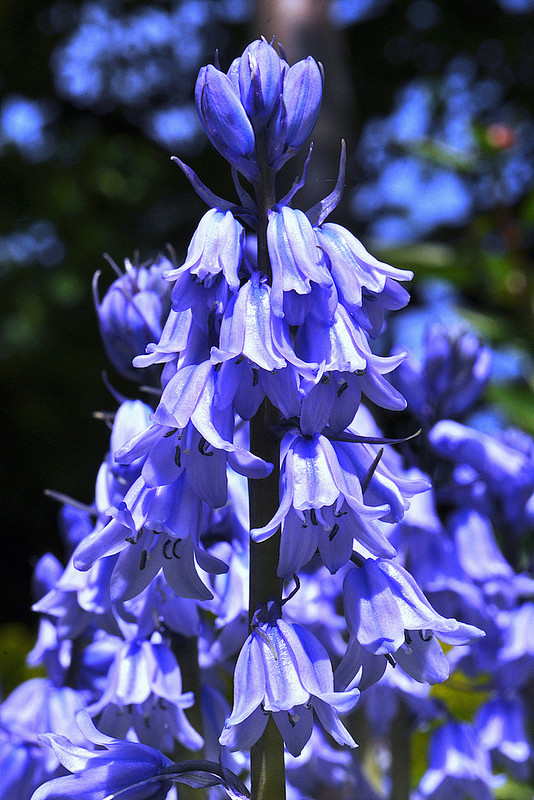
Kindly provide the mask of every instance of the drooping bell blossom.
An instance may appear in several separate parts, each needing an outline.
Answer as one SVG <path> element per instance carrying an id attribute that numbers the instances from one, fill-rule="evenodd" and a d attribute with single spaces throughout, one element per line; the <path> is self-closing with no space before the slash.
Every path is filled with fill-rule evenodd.
<path id="1" fill-rule="evenodd" d="M 409 648 L 400 655 L 401 665 L 405 671 L 411 655 L 416 665 L 420 657 L 433 657 L 433 653 L 424 647 L 425 641 L 430 641 L 434 634 L 446 644 L 466 644 L 484 635 L 479 629 L 451 618 L 444 618 L 434 610 L 411 575 L 401 566 L 388 559 L 380 558 L 375 560 L 368 558 L 361 567 L 349 570 L 345 577 L 343 590 L 345 614 L 349 631 L 355 636 L 361 645 L 372 653 L 394 655 L 404 644 Z"/>
<path id="2" fill-rule="evenodd" d="M 396 552 L 373 521 L 388 516 L 392 506 L 385 501 L 379 506 L 366 505 L 360 480 L 353 470 L 348 474 L 339 460 L 337 447 L 340 443 L 330 441 L 322 434 L 306 435 L 291 429 L 281 442 L 280 505 L 272 519 L 262 528 L 253 529 L 250 534 L 258 542 L 270 537 L 283 524 L 279 575 L 289 577 L 307 563 L 318 547 L 326 566 L 333 572 L 351 557 L 354 537 L 372 551 L 391 556 Z M 367 465 L 367 471 L 372 462 L 372 457 Z M 392 497 L 397 495 L 392 487 Z"/>
<path id="3" fill-rule="evenodd" d="M 398 269 L 378 260 L 369 253 L 358 239 L 344 227 L 334 223 L 326 223 L 314 229 L 318 245 L 327 256 L 329 268 L 339 296 L 339 301 L 347 310 L 356 315 L 357 322 L 373 336 L 378 335 L 382 326 L 375 323 L 374 316 L 366 318 L 364 300 L 371 301 L 370 306 L 382 306 L 387 309 L 399 309 L 406 305 L 409 299 L 408 292 L 396 282 L 410 280 L 414 277 L 411 271 Z"/>
<path id="4" fill-rule="evenodd" d="M 159 339 L 170 308 L 170 295 L 171 289 L 162 274 L 172 266 L 167 258 L 161 257 L 151 265 L 133 266 L 129 260 L 125 262 L 126 272 L 114 281 L 101 301 L 98 295 L 98 280 L 100 272 L 96 273 L 93 285 L 94 298 L 101 337 L 108 357 L 120 374 L 132 380 L 142 382 L 157 376 L 149 371 L 135 369 L 132 365 L 132 358 L 143 352 L 148 344 Z"/>
<path id="5" fill-rule="evenodd" d="M 187 720 L 183 709 L 191 707 L 195 701 L 192 692 L 182 692 L 182 676 L 177 660 L 171 649 L 157 632 L 148 641 L 137 636 L 124 642 L 117 650 L 106 679 L 106 687 L 101 697 L 87 709 L 91 715 L 103 714 L 101 728 L 119 736 L 125 736 L 131 727 L 141 742 L 153 744 L 161 749 L 172 749 L 173 743 L 170 734 L 171 729 L 177 740 L 191 750 L 201 749 L 203 742 L 202 738 Z M 155 718 L 147 719 L 147 715 L 159 704 L 160 712 L 158 716 L 162 725 L 157 727 Z"/>
<path id="6" fill-rule="evenodd" d="M 166 270 L 164 276 L 166 280 L 173 281 L 186 272 L 196 277 L 207 289 L 216 276 L 222 273 L 228 285 L 232 291 L 236 291 L 240 284 L 238 273 L 242 258 L 242 246 L 244 235 L 244 229 L 240 222 L 236 219 L 230 210 L 225 212 L 213 207 L 201 219 L 191 240 L 187 253 L 185 262 L 178 268 Z"/>
<path id="7" fill-rule="evenodd" d="M 165 486 L 149 487 L 141 476 L 134 484 L 118 507 L 110 509 L 111 521 L 79 544 L 74 554 L 74 563 L 77 569 L 88 570 L 98 558 L 119 554 L 111 576 L 111 597 L 113 601 L 130 599 L 140 593 L 162 569 L 167 582 L 180 597 L 207 599 L 213 596 L 198 574 L 197 566 L 209 572 L 227 571 L 227 565 L 208 553 L 199 544 L 202 502 L 189 486 L 184 471 L 178 478 Z"/>
<path id="8" fill-rule="evenodd" d="M 385 407 L 389 407 L 392 397 L 395 407 L 405 407 L 404 401 L 396 390 L 388 386 L 380 375 L 393 371 L 406 357 L 403 352 L 388 357 L 378 356 L 371 352 L 368 339 L 361 327 L 357 325 L 351 315 L 342 304 L 338 302 L 331 322 L 321 319 L 310 313 L 299 327 L 295 339 L 295 353 L 305 361 L 321 364 L 323 369 L 319 374 L 333 370 L 366 376 L 368 365 L 371 369 L 366 381 L 361 383 L 360 388 L 374 401 L 376 396 L 379 404 L 387 386 Z"/>
<path id="9" fill-rule="evenodd" d="M 323 726 L 338 743 L 354 747 L 355 743 L 339 719 L 338 713 L 347 712 L 353 708 L 359 696 L 357 688 L 342 693 L 334 691 L 332 666 L 327 651 L 304 626 L 288 623 L 282 619 L 278 601 L 269 601 L 267 608 L 256 613 L 252 626 L 252 631 L 239 654 L 234 675 L 234 703 L 231 716 L 227 719 L 219 742 L 231 750 L 248 749 L 258 740 L 264 730 L 271 713 L 290 753 L 298 755 L 312 734 L 314 711 Z"/>
<path id="10" fill-rule="evenodd" d="M 41 736 L 66 769 L 73 774 L 56 778 L 41 785 L 33 794 L 31 800 L 70 800 L 74 797 L 82 797 L 86 800 L 121 800 L 128 798 L 139 800 L 164 800 L 175 781 L 196 787 L 223 785 L 229 796 L 235 800 L 244 800 L 249 795 L 241 781 L 232 773 L 217 764 L 200 760 L 175 763 L 153 747 L 135 742 L 119 740 L 103 734 L 95 728 L 87 712 L 83 711 L 77 717 L 77 725 L 89 741 L 101 748 L 89 750 L 75 745 L 66 737 L 51 734 Z"/>
<path id="11" fill-rule="evenodd" d="M 491 771 L 489 754 L 480 744 L 472 727 L 465 723 L 450 721 L 436 730 L 432 736 L 429 748 L 429 768 L 422 778 L 415 794 L 416 800 L 448 800 L 453 797 L 457 800 L 469 800 L 473 798 L 480 800 L 493 800 L 494 790 L 505 782 L 505 776 L 494 776 Z"/>
<path id="12" fill-rule="evenodd" d="M 302 211 L 284 206 L 270 213 L 267 231 L 267 241 L 272 273 L 271 303 L 275 316 L 283 317 L 283 296 L 285 292 L 293 291 L 301 295 L 310 293 L 312 282 L 325 289 L 332 289 L 333 279 L 323 261 L 321 251 L 317 245 L 311 223 Z"/>
<path id="13" fill-rule="evenodd" d="M 254 271 L 249 279 L 229 302 L 222 317 L 221 324 L 219 345 L 211 349 L 211 360 L 215 365 L 243 355 L 253 367 L 271 372 L 291 366 L 300 374 L 313 381 L 319 370 L 319 365 L 311 360 L 303 360 L 297 356 L 291 343 L 289 327 L 286 322 L 275 315 L 270 300 L 273 291 L 259 272 Z"/>

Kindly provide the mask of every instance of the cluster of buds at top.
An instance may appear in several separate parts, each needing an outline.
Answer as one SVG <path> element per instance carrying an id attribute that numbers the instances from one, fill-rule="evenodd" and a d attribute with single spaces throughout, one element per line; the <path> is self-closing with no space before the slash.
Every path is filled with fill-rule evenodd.
<path id="1" fill-rule="evenodd" d="M 240 57 L 235 59 L 226 74 L 216 66 L 208 65 L 200 70 L 195 89 L 196 105 L 203 127 L 216 149 L 249 180 L 254 181 L 259 175 L 259 163 L 265 158 L 270 169 L 277 171 L 296 153 L 311 133 L 317 119 L 321 102 L 323 80 L 321 68 L 311 56 L 291 66 L 264 40 L 257 40 L 248 46 Z M 267 153 L 257 153 L 257 136 L 260 132 L 265 134 Z"/>

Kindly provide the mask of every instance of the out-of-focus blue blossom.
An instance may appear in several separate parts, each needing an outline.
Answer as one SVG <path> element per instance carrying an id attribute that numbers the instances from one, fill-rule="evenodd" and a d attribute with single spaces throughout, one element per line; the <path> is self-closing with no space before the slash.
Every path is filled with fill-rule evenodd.
<path id="1" fill-rule="evenodd" d="M 410 84 L 399 93 L 395 108 L 390 117 L 368 121 L 362 135 L 358 156 L 372 178 L 356 191 L 352 200 L 353 211 L 360 218 L 368 221 L 373 235 L 390 242 L 417 239 L 427 235 L 438 226 L 463 224 L 474 211 L 516 201 L 528 189 L 534 173 L 534 151 L 531 122 L 522 111 L 505 101 L 502 87 L 494 81 L 476 77 L 474 64 L 467 58 L 458 58 L 451 62 L 439 87 L 433 89 L 430 83 L 420 79 Z M 487 145 L 482 146 L 475 131 L 481 126 L 486 130 Z M 505 143 L 495 135 L 502 127 L 510 133 Z M 427 150 L 431 148 L 442 155 L 434 157 Z"/>
<path id="2" fill-rule="evenodd" d="M 527 730 L 527 710 L 522 699 L 513 695 L 509 696 L 504 695 L 495 697 L 483 705 L 478 711 L 475 722 L 475 726 L 480 743 L 493 757 L 496 764 L 511 770 L 518 778 L 525 780 L 528 776 L 528 768 L 527 763 L 531 756 L 532 749 Z"/>
<path id="3" fill-rule="evenodd" d="M 14 266 L 18 267 L 38 264 L 45 267 L 55 267 L 62 261 L 65 255 L 65 248 L 63 243 L 59 238 L 54 224 L 46 220 L 38 220 L 29 224 L 24 230 L 14 231 L 4 236 L 0 236 L 0 275 L 7 272 Z"/>
<path id="4" fill-rule="evenodd" d="M 354 753 L 332 748 L 326 741 L 318 727 L 314 725 L 311 736 L 300 754 L 296 757 L 286 753 L 286 772 L 289 785 L 288 800 L 318 800 L 327 793 L 335 791 L 337 797 L 357 797 L 361 800 L 379 800 L 379 796 L 368 781 Z"/>
<path id="5" fill-rule="evenodd" d="M 175 739 L 191 750 L 201 749 L 203 742 L 202 738 L 187 720 L 183 709 L 193 706 L 194 697 L 192 692 L 182 692 L 181 671 L 172 650 L 159 634 L 155 633 L 149 640 L 138 637 L 125 641 L 117 650 L 106 679 L 106 689 L 98 701 L 87 707 L 92 717 L 101 713 L 100 726 L 103 731 L 109 731 L 121 738 L 125 738 L 130 730 L 134 730 L 140 742 L 150 743 L 162 750 L 172 752 Z"/>
<path id="6" fill-rule="evenodd" d="M 52 110 L 47 103 L 30 99 L 16 95 L 10 95 L 5 97 L 0 106 L 0 151 L 7 145 L 14 145 L 18 149 L 22 156 L 32 162 L 37 162 L 45 159 L 50 156 L 54 149 L 54 141 L 52 135 L 47 127 L 53 116 Z"/>
<path id="7" fill-rule="evenodd" d="M 202 61 L 220 42 L 220 26 L 226 23 L 234 24 L 245 20 L 251 12 L 250 3 L 245 0 L 234 2 L 215 0 L 187 0 L 163 6 L 144 5 L 132 10 L 124 3 L 114 4 L 86 2 L 80 7 L 75 25 L 55 49 L 52 61 L 55 81 L 58 93 L 83 107 L 91 107 L 100 111 L 120 106 L 134 123 L 138 124 L 155 140 L 168 147 L 195 148 L 199 143 L 200 126 L 188 103 L 191 84 Z"/>
<path id="8" fill-rule="evenodd" d="M 416 793 L 417 800 L 447 800 L 453 796 L 456 800 L 492 800 L 494 790 L 505 782 L 505 776 L 496 776 L 492 774 L 489 754 L 480 744 L 472 727 L 465 723 L 451 721 L 436 730 L 431 739 L 429 750 L 429 768 L 422 778 Z"/>
<path id="9" fill-rule="evenodd" d="M 331 0 L 329 7 L 329 16 L 333 24 L 340 27 L 344 27 L 364 20 L 376 15 L 387 8 L 392 0 Z"/>
<path id="10" fill-rule="evenodd" d="M 406 398 L 411 412 L 421 421 L 430 424 L 444 418 L 458 418 L 465 414 L 481 396 L 489 379 L 492 355 L 490 349 L 481 344 L 477 336 L 468 331 L 451 332 L 449 327 L 434 325 L 426 331 L 424 363 L 420 363 L 412 356 L 402 363 L 393 374 L 392 381 Z"/>

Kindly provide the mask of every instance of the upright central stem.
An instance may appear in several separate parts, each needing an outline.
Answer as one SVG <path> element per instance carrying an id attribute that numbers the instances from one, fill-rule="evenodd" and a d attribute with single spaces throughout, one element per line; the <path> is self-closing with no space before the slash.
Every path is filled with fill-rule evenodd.
<path id="1" fill-rule="evenodd" d="M 279 444 L 272 431 L 279 419 L 279 413 L 266 397 L 250 425 L 250 450 L 275 466 L 269 477 L 262 480 L 249 479 L 250 528 L 264 526 L 278 509 L 279 457 Z M 285 800 L 284 744 L 281 736 L 271 717 L 262 736 L 251 748 L 251 800 Z M 277 574 L 280 543 L 279 531 L 262 543 L 250 542 L 249 591 L 249 621 L 259 607 L 271 598 L 281 598 L 282 582 Z M 274 175 L 267 163 L 265 138 L 259 134 L 257 138 L 257 158 L 261 174 L 256 186 L 256 195 L 258 210 L 258 269 L 270 278 L 271 272 L 267 243 L 268 210 L 274 203 Z"/>

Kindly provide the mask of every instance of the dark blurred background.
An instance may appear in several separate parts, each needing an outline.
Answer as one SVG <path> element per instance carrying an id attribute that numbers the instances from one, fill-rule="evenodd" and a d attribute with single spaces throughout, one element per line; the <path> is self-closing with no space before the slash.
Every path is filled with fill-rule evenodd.
<path id="1" fill-rule="evenodd" d="M 1 511 L 3 520 L 2 601 L 4 620 L 33 626 L 29 590 L 32 566 L 47 549 L 63 557 L 57 526 L 58 504 L 43 495 L 48 487 L 90 504 L 99 463 L 108 446 L 108 429 L 92 414 L 116 407 L 101 374 L 126 395 L 136 391 L 107 367 L 100 342 L 91 297 L 92 273 L 101 268 L 103 288 L 115 277 L 103 256 L 105 252 L 121 266 L 125 258 L 147 260 L 171 243 L 181 256 L 204 208 L 170 158 L 174 153 L 190 164 L 217 194 L 234 197 L 230 176 L 223 160 L 206 145 L 191 98 L 197 70 L 218 52 L 223 69 L 259 33 L 284 43 L 290 63 L 311 53 L 324 64 L 326 76 L 324 108 L 314 138 L 314 157 L 308 186 L 297 198 L 304 209 L 329 192 L 335 179 L 341 136 L 347 139 L 349 162 L 346 195 L 337 215 L 377 255 L 415 271 L 413 308 L 432 296 L 443 298 L 444 279 L 456 287 L 466 317 L 501 351 L 518 353 L 517 368 L 494 398 L 511 420 L 534 432 L 531 371 L 534 274 L 531 267 L 534 238 L 534 0 L 295 0 L 291 2 L 232 0 L 4 0 L 0 5 L 0 309 L 0 380 L 2 423 Z M 294 161 L 285 170 L 294 175 Z"/>

